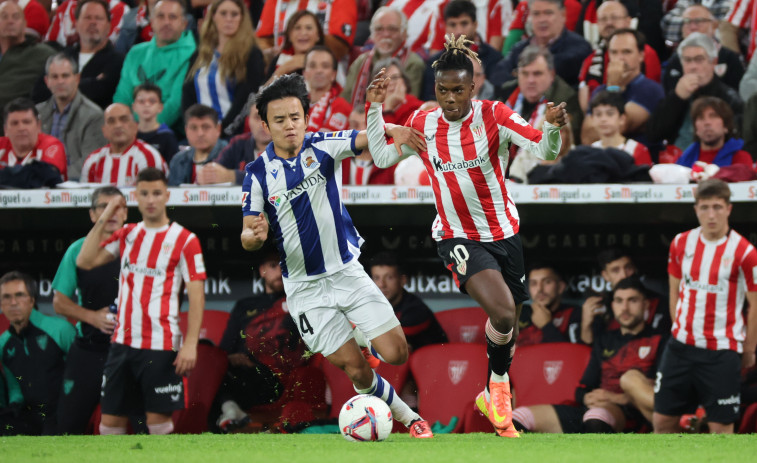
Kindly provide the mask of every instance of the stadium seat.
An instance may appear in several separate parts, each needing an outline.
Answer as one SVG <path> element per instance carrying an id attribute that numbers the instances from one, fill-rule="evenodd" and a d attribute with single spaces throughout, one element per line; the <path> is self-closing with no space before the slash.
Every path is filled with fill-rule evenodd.
<path id="1" fill-rule="evenodd" d="M 227 353 L 216 347 L 202 342 L 198 344 L 197 355 L 197 361 L 195 367 L 185 381 L 185 409 L 174 412 L 173 417 L 175 428 L 174 432 L 178 434 L 195 433 L 201 433 L 208 430 L 207 422 L 209 412 L 216 394 L 223 380 L 228 364 Z"/>
<path id="2" fill-rule="evenodd" d="M 757 403 L 752 403 L 745 408 L 742 415 L 737 432 L 744 434 L 751 434 L 757 432 Z"/>
<path id="3" fill-rule="evenodd" d="M 485 344 L 485 336 L 484 329 L 486 321 L 488 317 L 483 309 L 479 307 L 466 307 L 441 311 L 434 314 L 444 330 L 450 343 L 480 343 Z"/>
<path id="4" fill-rule="evenodd" d="M 9 328 L 10 324 L 4 314 L 0 313 L 0 335 L 4 332 Z"/>
<path id="5" fill-rule="evenodd" d="M 230 314 L 229 312 L 213 310 L 205 310 L 203 316 L 203 321 L 201 326 L 199 338 L 211 341 L 215 346 L 219 345 L 226 327 Z M 180 312 L 179 325 L 182 333 L 186 333 L 188 320 L 188 312 Z"/>
<path id="6" fill-rule="evenodd" d="M 410 370 L 418 385 L 418 406 L 420 415 L 432 424 L 437 421 L 447 426 L 453 416 L 459 419 L 458 423 L 453 432 L 462 432 L 466 408 L 471 407 L 471 402 L 485 386 L 487 371 L 486 345 L 465 343 L 450 343 L 426 346 L 414 352 L 410 358 Z"/>
<path id="7" fill-rule="evenodd" d="M 562 404 L 571 405 L 575 404 L 575 390 L 588 363 L 591 353 L 591 348 L 585 345 L 566 343 L 544 343 L 517 348 L 510 372 L 511 381 L 517 406 L 527 406 L 539 404 Z"/>

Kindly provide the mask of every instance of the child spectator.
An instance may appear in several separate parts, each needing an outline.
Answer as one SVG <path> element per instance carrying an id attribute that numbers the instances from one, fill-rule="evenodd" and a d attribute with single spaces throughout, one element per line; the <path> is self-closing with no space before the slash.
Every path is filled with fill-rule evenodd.
<path id="1" fill-rule="evenodd" d="M 646 146 L 632 139 L 627 138 L 622 134 L 622 130 L 626 123 L 625 102 L 619 92 L 599 91 L 590 102 L 591 119 L 600 139 L 591 144 L 595 148 L 616 148 L 627 153 L 633 157 L 636 165 L 653 165 L 649 150 Z"/>
<path id="2" fill-rule="evenodd" d="M 162 94 L 160 87 L 152 83 L 147 82 L 139 85 L 135 88 L 133 96 L 134 100 L 132 104 L 132 110 L 138 115 L 138 131 L 137 138 L 149 144 L 159 151 L 161 155 L 167 163 L 171 160 L 171 157 L 179 151 L 178 143 L 174 133 L 166 124 L 157 122 L 158 115 L 163 111 Z"/>

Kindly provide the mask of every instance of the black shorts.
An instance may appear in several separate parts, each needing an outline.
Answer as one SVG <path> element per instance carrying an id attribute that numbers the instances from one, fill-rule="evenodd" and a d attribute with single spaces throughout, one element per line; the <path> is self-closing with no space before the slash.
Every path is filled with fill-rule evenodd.
<path id="1" fill-rule="evenodd" d="M 453 238 L 440 241 L 437 245 L 438 253 L 447 268 L 452 272 L 456 283 L 462 293 L 467 294 L 465 283 L 469 278 L 477 273 L 487 269 L 493 269 L 501 273 L 514 298 L 516 305 L 525 301 L 530 297 L 525 286 L 525 274 L 524 261 L 520 237 L 517 234 L 509 238 L 493 242 L 481 242 L 460 238 Z"/>
<path id="2" fill-rule="evenodd" d="M 729 350 L 710 350 L 684 344 L 671 338 L 668 342 L 663 353 L 655 384 L 654 410 L 658 413 L 671 416 L 677 416 L 688 413 L 694 413 L 699 404 L 704 407 L 709 421 L 725 424 L 734 423 L 739 415 L 740 401 L 740 388 L 741 356 L 737 352 Z"/>
<path id="3" fill-rule="evenodd" d="M 174 411 L 185 408 L 185 378 L 177 374 L 173 363 L 177 355 L 175 351 L 165 351 L 138 349 L 120 344 L 111 344 L 103 374 L 101 396 L 102 413 L 121 416 L 133 415 L 141 411 L 165 414 L 170 414 Z"/>

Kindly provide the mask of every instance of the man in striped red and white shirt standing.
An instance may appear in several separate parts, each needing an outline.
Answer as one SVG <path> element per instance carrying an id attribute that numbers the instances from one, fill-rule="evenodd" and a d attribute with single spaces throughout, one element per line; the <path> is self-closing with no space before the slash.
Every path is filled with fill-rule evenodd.
<path id="1" fill-rule="evenodd" d="M 703 405 L 711 433 L 732 433 L 740 408 L 740 374 L 742 368 L 747 369 L 755 366 L 755 351 L 757 347 L 757 251 L 748 240 L 729 227 L 728 219 L 732 209 L 729 186 L 721 180 L 711 179 L 700 183 L 695 193 L 695 210 L 700 227 L 678 234 L 671 244 L 668 264 L 671 314 L 673 318 L 672 336 L 664 353 L 656 378 L 653 425 L 656 433 L 681 432 L 680 419 L 682 414 L 694 412 L 698 405 Z M 748 300 L 749 312 L 744 311 L 744 300 Z"/>
<path id="2" fill-rule="evenodd" d="M 173 431 L 172 412 L 185 406 L 185 376 L 195 367 L 199 334 L 203 316 L 205 268 L 199 240 L 193 233 L 168 218 L 166 208 L 169 195 L 165 173 L 157 168 L 145 168 L 138 175 L 136 185 L 137 204 L 143 220 L 139 223 L 126 225 L 100 244 L 99 239 L 103 228 L 119 209 L 127 206 L 121 196 L 112 199 L 85 239 L 76 262 L 78 267 L 87 271 L 119 258 L 121 269 L 119 284 L 117 324 L 104 370 L 101 396 L 102 418 L 100 434 L 126 434 L 127 415 L 144 410 L 150 434 L 168 434 Z M 188 328 L 184 340 L 178 324 L 182 283 L 186 286 L 189 302 Z"/>
<path id="3" fill-rule="evenodd" d="M 103 133 L 109 144 L 104 147 L 89 154 L 82 166 L 80 182 L 111 184 L 119 186 L 130 186 L 134 184 L 140 170 L 149 167 L 154 167 L 168 174 L 168 166 L 158 151 L 150 145 L 137 138 L 138 126 L 129 107 L 120 103 L 114 103 L 107 108 L 104 114 L 105 122 L 103 126 Z"/>
<path id="4" fill-rule="evenodd" d="M 511 394 L 508 373 L 514 351 L 520 309 L 529 296 L 525 286 L 525 275 L 517 209 L 507 191 L 503 166 L 507 165 L 508 148 L 512 142 L 541 158 L 554 161 L 561 148 L 560 127 L 567 123 L 566 105 L 548 102 L 545 111 L 544 133 L 535 129 L 520 116 L 500 102 L 472 100 L 471 95 L 474 89 L 472 60 L 479 59 L 463 35 L 457 38 L 450 34 L 445 45 L 446 50 L 432 66 L 435 71 L 435 91 L 440 107 L 432 111 L 416 111 L 404 125 L 411 127 L 412 136 L 395 136 L 395 144 L 402 144 L 402 156 L 394 149 L 387 149 L 381 108 L 386 92 L 386 72 L 382 69 L 368 88 L 368 130 L 369 148 L 378 167 L 387 167 L 412 154 L 419 155 L 429 175 L 438 214 L 432 226 L 432 236 L 437 242 L 439 255 L 453 275 L 461 291 L 468 294 L 479 303 L 489 316 L 485 327 L 490 374 L 487 387 L 476 399 L 477 406 L 490 420 L 501 437 L 520 437 L 512 424 Z M 413 137 L 424 136 L 419 143 Z"/>

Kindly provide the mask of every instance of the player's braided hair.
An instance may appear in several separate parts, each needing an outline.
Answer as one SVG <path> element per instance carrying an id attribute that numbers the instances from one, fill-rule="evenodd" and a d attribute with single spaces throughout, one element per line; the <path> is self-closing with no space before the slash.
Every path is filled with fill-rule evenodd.
<path id="1" fill-rule="evenodd" d="M 437 60 L 432 63 L 432 68 L 437 72 L 452 70 L 466 70 L 472 78 L 473 74 L 473 65 L 471 60 L 475 60 L 480 64 L 481 62 L 477 54 L 467 46 L 474 43 L 467 39 L 465 35 L 461 35 L 455 39 L 454 33 L 445 35 L 445 50 Z"/>

